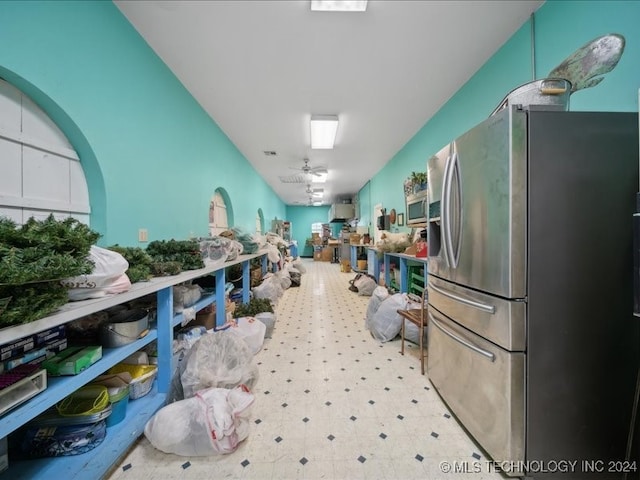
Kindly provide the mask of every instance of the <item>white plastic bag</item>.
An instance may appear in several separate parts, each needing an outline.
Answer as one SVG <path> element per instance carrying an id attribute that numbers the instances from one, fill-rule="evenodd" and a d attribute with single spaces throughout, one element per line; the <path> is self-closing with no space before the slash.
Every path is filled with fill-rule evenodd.
<path id="1" fill-rule="evenodd" d="M 355 280 L 353 285 L 357 288 L 358 294 L 362 296 L 371 296 L 373 292 L 376 288 L 378 286 L 374 278 L 366 274 L 364 274 Z"/>
<path id="2" fill-rule="evenodd" d="M 123 274 L 100 287 L 90 288 L 70 288 L 67 290 L 67 294 L 70 301 L 80 301 L 88 299 L 99 298 L 109 295 L 126 292 L 131 288 L 131 283 L 129 277 L 125 274 Z"/>
<path id="3" fill-rule="evenodd" d="M 173 309 L 174 313 L 179 313 L 183 312 L 184 308 L 195 304 L 202 297 L 203 289 L 198 285 L 186 285 L 181 285 L 173 286 Z"/>
<path id="4" fill-rule="evenodd" d="M 264 312 L 256 314 L 255 318 L 265 324 L 266 330 L 265 334 L 265 338 L 271 338 L 275 325 L 276 318 L 276 314 L 271 312 Z"/>
<path id="5" fill-rule="evenodd" d="M 131 283 L 125 273 L 129 266 L 128 262 L 120 253 L 93 245 L 90 248 L 88 259 L 95 265 L 91 274 L 82 275 L 61 280 L 61 283 L 68 288 L 69 299 L 73 301 L 102 297 L 111 293 L 118 293 L 129 290 Z"/>
<path id="6" fill-rule="evenodd" d="M 154 447 L 164 452 L 185 456 L 205 456 L 217 454 L 226 454 L 235 451 L 239 443 L 248 437 L 249 431 L 249 409 L 254 400 L 254 395 L 243 385 L 230 390 L 219 388 L 211 388 L 199 391 L 194 397 L 167 405 L 158 411 L 147 423 L 144 430 L 145 436 Z"/>
<path id="7" fill-rule="evenodd" d="M 178 370 L 173 379 L 167 402 L 171 402 L 194 396 L 197 391 L 211 387 L 224 388 L 234 388 L 239 385 L 243 384 L 252 389 L 259 377 L 258 367 L 253 358 L 253 354 L 244 340 L 227 329 L 222 331 L 204 334 L 187 351 L 179 366 Z"/>
<path id="8" fill-rule="evenodd" d="M 254 355 L 258 353 L 262 348 L 266 332 L 266 325 L 254 317 L 241 317 L 230 323 L 230 331 L 237 335 L 244 340 Z"/>
<path id="9" fill-rule="evenodd" d="M 300 261 L 299 259 L 292 262 L 294 268 L 296 269 L 302 274 L 306 273 L 306 268 L 303 264 L 301 260 Z"/>
<path id="10" fill-rule="evenodd" d="M 400 309 L 406 309 L 407 303 L 407 299 L 406 294 L 400 294 L 398 293 L 386 298 L 379 307 L 372 319 L 370 323 L 369 328 L 374 338 L 382 342 L 386 342 L 394 339 L 400 333 L 403 319 L 396 311 Z"/>
<path id="11" fill-rule="evenodd" d="M 409 341 L 419 346 L 419 330 L 418 326 L 408 320 L 404 319 L 405 327 L 405 340 Z M 423 337 L 423 345 L 427 345 L 427 328 L 425 328 Z"/>
<path id="12" fill-rule="evenodd" d="M 265 278 L 262 283 L 258 286 L 253 288 L 252 290 L 254 298 L 261 299 L 269 299 L 274 305 L 281 296 L 282 296 L 283 292 L 282 285 L 278 277 L 272 275 Z"/>
<path id="13" fill-rule="evenodd" d="M 386 287 L 378 286 L 374 290 L 369 301 L 367 308 L 365 319 L 365 325 L 367 329 L 370 329 L 371 322 L 373 318 L 373 316 L 377 311 L 379 307 L 384 300 L 389 297 L 389 293 Z"/>

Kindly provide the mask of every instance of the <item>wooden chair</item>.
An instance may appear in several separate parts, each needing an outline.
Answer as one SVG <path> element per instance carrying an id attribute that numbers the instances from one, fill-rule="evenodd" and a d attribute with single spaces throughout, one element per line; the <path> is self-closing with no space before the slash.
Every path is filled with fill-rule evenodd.
<path id="1" fill-rule="evenodd" d="M 405 329 L 405 319 L 418 327 L 419 333 L 419 342 L 421 366 L 421 372 L 424 376 L 425 370 L 426 347 L 424 344 L 424 336 L 428 318 L 428 307 L 426 295 L 427 293 L 427 288 L 424 288 L 421 297 L 411 293 L 408 296 L 411 301 L 419 304 L 422 308 L 418 308 L 403 310 L 397 310 L 397 313 L 403 318 L 401 330 L 401 354 L 404 355 Z"/>

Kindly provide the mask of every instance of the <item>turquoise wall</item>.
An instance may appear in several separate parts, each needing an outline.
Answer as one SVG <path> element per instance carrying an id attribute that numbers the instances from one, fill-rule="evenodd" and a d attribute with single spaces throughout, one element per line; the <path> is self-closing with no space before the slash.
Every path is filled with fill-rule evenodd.
<path id="1" fill-rule="evenodd" d="M 2 1 L 0 8 L 0 75 L 32 98 L 62 129 L 80 156 L 89 187 L 92 211 L 91 226 L 102 234 L 101 244 L 137 245 L 138 228 L 147 228 L 149 240 L 208 235 L 208 203 L 217 187 L 229 193 L 235 226 L 254 232 L 257 209 L 262 209 L 265 218 L 287 218 L 285 205 L 208 115 L 203 110 L 110 1 Z"/>
<path id="2" fill-rule="evenodd" d="M 0 75 L 30 96 L 63 130 L 80 155 L 90 189 L 92 227 L 103 234 L 100 244 L 137 245 L 137 229 L 148 228 L 149 240 L 208 234 L 208 205 L 215 188 L 223 188 L 229 195 L 235 226 L 254 232 L 256 211 L 261 207 L 267 228 L 274 217 L 292 220 L 294 239 L 304 242 L 314 221 L 326 222 L 328 207 L 287 207 L 142 39 L 114 5 L 105 1 L 4 1 L 0 3 L 0 59 Z M 381 203 L 388 209 L 404 212 L 403 181 L 413 171 L 425 170 L 427 159 L 454 138 L 487 117 L 510 90 L 534 78 L 531 65 L 531 21 L 526 22 L 466 84 L 404 146 L 358 193 L 361 226 L 371 225 L 373 204 Z M 540 79 L 572 52 L 590 40 L 605 33 L 620 33 L 627 39 L 626 50 L 618 66 L 597 87 L 575 93 L 571 99 L 571 110 L 637 111 L 640 82 L 640 29 L 640 1 L 579 1 L 549 0 L 535 13 L 535 77 Z"/>
<path id="3" fill-rule="evenodd" d="M 509 40 L 405 145 L 371 180 L 358 194 L 360 205 L 364 205 L 364 199 L 369 198 L 369 217 L 373 211 L 373 205 L 380 203 L 389 210 L 394 207 L 399 213 L 405 210 L 402 184 L 412 171 L 426 171 L 427 159 L 456 137 L 489 116 L 509 91 L 526 82 L 544 77 L 563 60 L 577 49 L 594 38 L 609 33 L 621 33 L 626 39 L 625 52 L 616 68 L 596 87 L 577 92 L 570 97 L 570 109 L 576 111 L 638 111 L 638 91 L 640 83 L 640 1 L 579 1 L 549 0 L 534 14 L 535 60 L 535 78 L 532 71 L 531 21 L 527 21 Z M 361 209 L 361 219 L 367 213 Z"/>
<path id="4" fill-rule="evenodd" d="M 330 206 L 287 206 L 285 219 L 290 221 L 292 225 L 292 238 L 298 242 L 298 252 L 300 256 L 313 256 L 313 251 L 311 247 L 306 247 L 305 242 L 307 238 L 311 237 L 311 225 L 314 223 L 327 223 Z"/>

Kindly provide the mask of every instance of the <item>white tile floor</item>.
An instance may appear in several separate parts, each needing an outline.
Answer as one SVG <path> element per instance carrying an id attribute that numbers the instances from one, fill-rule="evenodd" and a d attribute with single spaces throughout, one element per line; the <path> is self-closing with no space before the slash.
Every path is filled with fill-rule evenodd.
<path id="1" fill-rule="evenodd" d="M 368 299 L 348 290 L 348 282 L 356 274 L 340 272 L 339 264 L 304 260 L 307 271 L 302 277 L 302 286 L 288 289 L 278 303 L 275 330 L 255 358 L 260 370 L 260 377 L 254 390 L 256 401 L 252 408 L 252 430 L 248 438 L 232 454 L 209 457 L 182 457 L 155 450 L 145 438 L 141 437 L 127 456 L 112 472 L 110 480 L 240 478 L 274 480 L 297 479 L 411 479 L 474 480 L 503 479 L 501 475 L 492 471 L 483 452 L 457 423 L 427 378 L 420 374 L 418 349 L 412 344 L 405 356 L 400 355 L 399 339 L 382 344 L 372 338 L 363 323 Z M 480 473 L 462 473 L 446 472 L 447 467 L 461 471 Z"/>

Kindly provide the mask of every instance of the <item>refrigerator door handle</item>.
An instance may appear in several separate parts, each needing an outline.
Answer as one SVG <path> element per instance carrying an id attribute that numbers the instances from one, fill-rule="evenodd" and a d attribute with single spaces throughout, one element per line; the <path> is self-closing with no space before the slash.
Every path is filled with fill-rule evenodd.
<path id="1" fill-rule="evenodd" d="M 495 360 L 495 355 L 492 353 L 481 348 L 467 340 L 451 332 L 444 327 L 437 321 L 435 319 L 432 313 L 428 313 L 430 323 L 439 329 L 443 333 L 448 336 L 455 341 L 461 344 L 475 352 L 487 358 L 492 362 L 496 361 Z"/>
<path id="2" fill-rule="evenodd" d="M 447 187 L 447 180 L 449 177 L 449 169 L 451 156 L 448 156 L 444 166 L 444 172 L 442 175 L 442 198 L 440 202 L 441 206 L 440 219 L 442 223 L 441 239 L 442 243 L 442 252 L 444 255 L 444 259 L 448 266 L 451 266 L 451 262 L 449 259 L 449 253 L 447 250 L 447 221 L 449 217 L 449 190 Z"/>
<path id="3" fill-rule="evenodd" d="M 452 157 L 448 155 L 443 175 L 442 198 L 442 204 L 441 217 L 442 223 L 441 240 L 442 240 L 444 256 L 448 266 L 453 267 L 452 249 L 449 224 L 450 220 L 450 193 L 451 161 Z"/>
<path id="4" fill-rule="evenodd" d="M 449 186 L 449 202 L 452 203 L 452 195 L 456 200 L 453 206 L 449 205 L 448 226 L 448 231 L 447 236 L 449 243 L 450 253 L 453 267 L 457 268 L 459 260 L 461 247 L 461 238 L 462 234 L 461 229 L 463 224 L 462 219 L 462 207 L 461 198 L 462 192 L 459 157 L 457 151 L 453 151 L 451 159 Z M 456 222 L 455 229 L 455 239 L 454 237 L 452 220 Z M 453 217 L 451 214 L 452 207 L 456 207 L 455 208 Z"/>
<path id="5" fill-rule="evenodd" d="M 429 282 L 429 287 L 440 294 L 458 302 L 477 309 L 491 314 L 495 314 L 495 306 L 482 303 L 472 299 L 457 295 L 446 290 L 440 287 L 435 286 L 433 283 Z"/>

